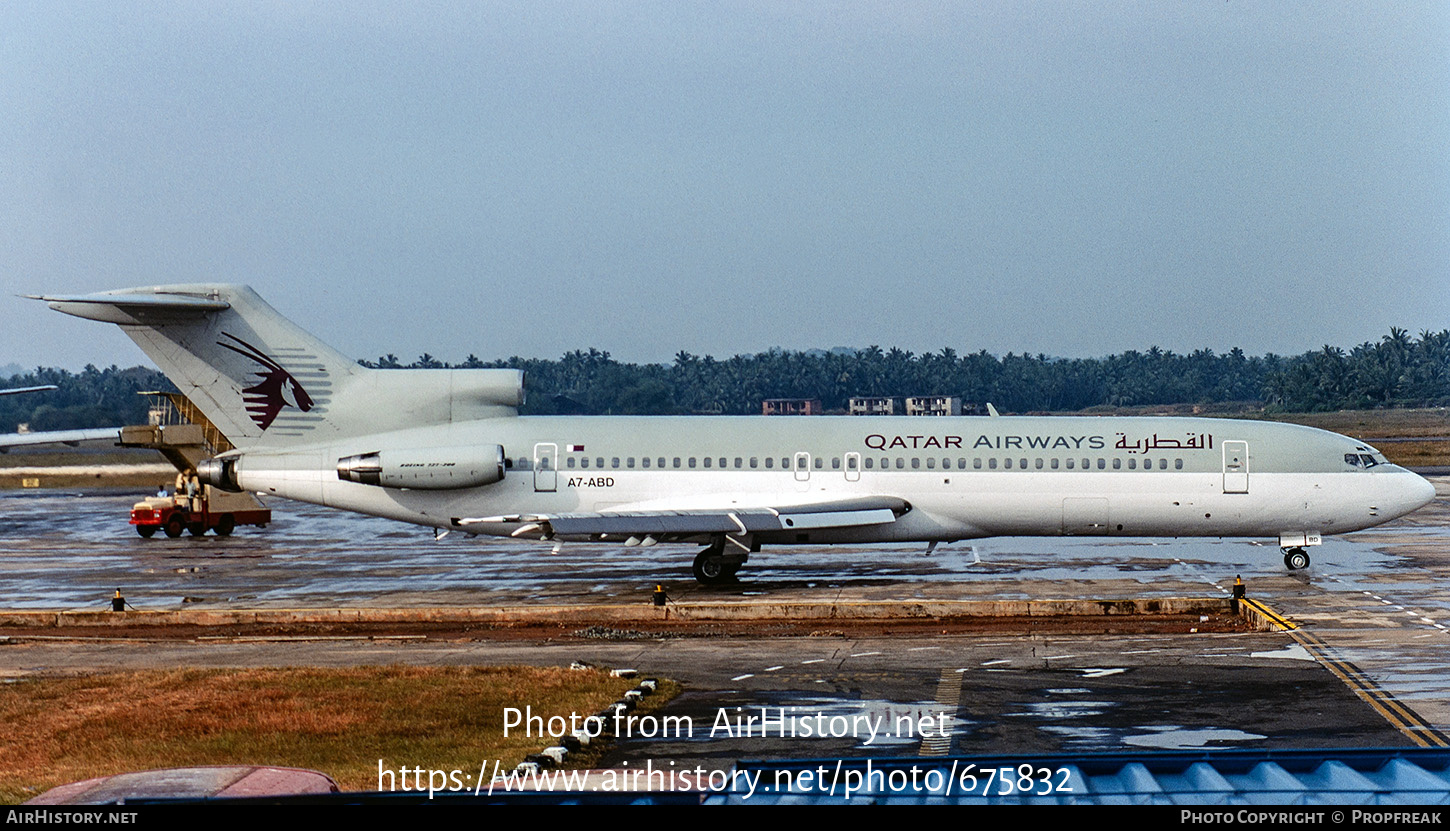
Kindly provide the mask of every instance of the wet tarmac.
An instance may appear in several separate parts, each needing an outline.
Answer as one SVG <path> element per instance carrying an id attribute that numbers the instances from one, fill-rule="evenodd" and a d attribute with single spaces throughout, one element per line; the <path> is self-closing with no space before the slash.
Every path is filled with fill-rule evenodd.
<path id="1" fill-rule="evenodd" d="M 1214 747 L 1291 748 L 1438 744 L 1450 728 L 1450 483 L 1439 481 L 1440 499 L 1411 516 L 1374 530 L 1326 540 L 1306 572 L 1287 573 L 1273 543 L 1236 540 L 996 539 L 938 547 L 868 546 L 768 550 L 752 558 L 736 587 L 697 589 L 688 578 L 693 547 L 550 546 L 451 535 L 439 541 L 423 529 L 278 501 L 268 530 L 241 529 L 231 538 L 140 539 L 124 522 L 135 493 L 0 493 L 0 609 L 99 609 L 119 587 L 136 609 L 434 607 L 531 603 L 644 603 L 657 582 L 678 598 L 858 599 L 1087 598 L 1222 596 L 1240 574 L 1254 597 L 1302 627 L 1294 633 L 1151 635 L 849 635 L 824 627 L 812 637 L 705 637 L 608 641 L 579 638 L 532 642 L 476 640 L 52 642 L 27 638 L 0 646 L 0 676 L 132 667 L 395 663 L 566 663 L 579 660 L 677 678 L 686 690 L 660 714 L 674 717 L 675 733 L 643 723 L 603 763 L 728 766 L 736 758 L 883 756 Z"/>
<path id="2" fill-rule="evenodd" d="M 836 597 L 843 590 L 863 599 L 1137 597 L 1225 594 L 1235 577 L 1281 581 L 1287 577 L 1278 548 L 1266 541 L 1202 539 L 1160 540 L 1125 538 L 1003 538 L 943 545 L 928 556 L 925 545 L 803 546 L 773 548 L 752 556 L 736 586 L 699 588 L 689 573 L 696 546 L 662 545 L 647 548 L 575 543 L 559 545 L 450 534 L 439 541 L 428 529 L 282 500 L 272 500 L 273 523 L 265 529 L 241 527 L 230 537 L 140 538 L 127 523 L 130 506 L 144 493 L 107 491 L 0 491 L 0 609 L 103 609 L 118 587 L 135 609 L 413 607 L 619 602 L 642 601 L 660 584 L 676 598 L 814 599 Z M 1366 533 L 1328 540 L 1314 551 L 1313 578 L 1347 585 L 1390 569 L 1400 559 L 1379 549 L 1384 534 Z M 1416 526 L 1426 545 L 1434 545 L 1436 526 Z M 1450 527 L 1437 531 L 1450 541 Z"/>

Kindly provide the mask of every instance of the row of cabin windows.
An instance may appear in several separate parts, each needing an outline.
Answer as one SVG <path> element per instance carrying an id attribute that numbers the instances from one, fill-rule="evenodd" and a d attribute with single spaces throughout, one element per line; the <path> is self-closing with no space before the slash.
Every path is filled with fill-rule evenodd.
<path id="1" fill-rule="evenodd" d="M 1141 459 L 1131 457 L 1126 460 L 1119 458 L 1016 459 L 1008 457 L 1000 460 L 1000 469 L 1009 470 L 1088 470 L 1092 469 L 1135 470 L 1169 470 L 1169 458 Z M 640 469 L 681 469 L 730 469 L 732 460 L 726 457 L 644 457 L 638 460 Z M 879 470 L 897 469 L 968 470 L 968 458 L 950 458 L 922 457 L 903 458 L 880 457 Z M 578 457 L 566 457 L 566 467 L 570 469 L 607 468 L 603 457 Z M 999 458 L 972 458 L 971 470 L 999 470 Z M 612 469 L 636 469 L 636 458 L 612 457 L 608 466 Z M 876 458 L 868 456 L 861 459 L 861 466 L 868 470 L 878 469 Z M 778 467 L 783 470 L 793 469 L 792 457 L 781 457 Z M 744 457 L 733 457 L 733 469 L 746 469 L 747 461 Z M 769 470 L 778 468 L 774 456 L 763 459 L 763 468 Z M 825 470 L 825 459 L 813 456 L 812 465 L 816 470 Z M 748 459 L 748 469 L 761 469 L 760 457 L 752 457 Z M 830 469 L 842 470 L 842 458 L 830 458 Z M 856 470 L 857 459 L 853 456 L 846 459 L 846 470 Z M 1172 460 L 1173 469 L 1182 471 L 1184 464 L 1182 458 Z M 516 467 L 526 469 L 530 466 L 528 458 L 520 458 Z"/>

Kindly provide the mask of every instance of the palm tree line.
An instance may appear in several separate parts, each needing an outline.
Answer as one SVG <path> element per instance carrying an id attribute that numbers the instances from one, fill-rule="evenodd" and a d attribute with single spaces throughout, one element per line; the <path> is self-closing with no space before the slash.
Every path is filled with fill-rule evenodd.
<path id="1" fill-rule="evenodd" d="M 1439 406 L 1450 403 L 1450 329 L 1413 336 L 1395 327 L 1384 338 L 1346 350 L 1331 346 L 1297 356 L 1248 356 L 1238 347 L 1221 354 L 1205 348 L 1184 355 L 1155 347 L 1097 358 L 1068 358 L 1008 353 L 998 358 L 984 350 L 963 355 L 950 348 L 919 354 L 897 348 L 799 352 L 777 349 L 722 359 L 679 352 L 670 365 L 621 363 L 600 349 L 574 350 L 555 360 L 514 357 L 486 362 L 472 355 L 459 364 L 447 364 L 427 354 L 405 366 L 392 354 L 362 364 L 375 367 L 454 368 L 509 367 L 528 372 L 530 396 L 525 413 L 649 414 L 694 413 L 758 414 L 765 398 L 817 398 L 826 409 L 844 411 L 853 396 L 956 395 L 969 402 L 992 402 L 999 410 L 1018 412 L 1063 412 L 1099 407 L 1247 402 L 1290 413 L 1362 408 Z"/>
<path id="2" fill-rule="evenodd" d="M 1067 412 L 1099 407 L 1243 402 L 1291 413 L 1365 408 L 1450 405 L 1450 330 L 1420 333 L 1416 338 L 1398 327 L 1382 338 L 1350 349 L 1328 346 L 1296 356 L 1248 356 L 1239 348 L 1220 354 L 1204 348 L 1184 355 L 1155 347 L 1098 358 L 1066 358 L 1008 353 L 999 357 L 984 351 L 961 354 L 950 348 L 919 354 L 897 348 L 799 352 L 776 349 L 722 359 L 679 352 L 670 364 L 621 363 L 599 349 L 575 350 L 556 360 L 517 357 L 486 362 L 473 356 L 451 365 L 426 354 L 405 366 L 412 368 L 518 368 L 528 372 L 530 395 L 524 413 L 647 414 L 758 414 L 766 398 L 818 398 L 828 410 L 845 410 L 852 396 L 958 395 L 966 402 L 991 403 L 1004 412 Z M 56 385 L 60 389 L 28 395 L 0 396 L 0 432 L 14 432 L 21 423 L 36 431 L 145 423 L 149 400 L 138 392 L 175 389 L 156 369 L 86 366 L 80 373 L 44 367 L 14 376 L 0 386 Z M 405 367 L 393 354 L 363 365 L 381 367 Z"/>

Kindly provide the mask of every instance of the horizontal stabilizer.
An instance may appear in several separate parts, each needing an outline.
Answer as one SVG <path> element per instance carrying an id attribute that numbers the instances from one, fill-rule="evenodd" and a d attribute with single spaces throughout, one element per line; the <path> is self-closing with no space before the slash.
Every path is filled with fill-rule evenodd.
<path id="1" fill-rule="evenodd" d="M 46 301 L 51 309 L 78 317 L 121 325 L 160 325 L 193 320 L 230 308 L 230 304 L 214 297 L 177 294 L 140 294 L 117 292 L 105 292 L 96 294 L 63 296 L 45 295 L 26 295 L 31 299 Z"/>

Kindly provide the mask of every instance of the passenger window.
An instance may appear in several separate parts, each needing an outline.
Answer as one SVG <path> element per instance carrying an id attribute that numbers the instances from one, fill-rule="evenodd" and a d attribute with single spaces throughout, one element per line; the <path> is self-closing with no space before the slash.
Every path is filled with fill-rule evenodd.
<path id="1" fill-rule="evenodd" d="M 966 458 L 962 457 L 958 459 L 958 469 L 965 470 L 967 466 Z"/>
<path id="2" fill-rule="evenodd" d="M 864 467 L 869 470 L 874 468 L 874 460 L 870 457 L 864 457 Z"/>
<path id="3" fill-rule="evenodd" d="M 722 457 L 718 460 L 718 464 L 719 468 L 723 469 L 727 467 L 727 459 Z M 737 468 L 739 465 L 739 461 L 737 458 Z"/>
<path id="4" fill-rule="evenodd" d="M 1005 459 L 1004 460 L 1004 469 L 1010 470 L 1013 469 L 1013 461 L 1010 457 Z"/>
<path id="5" fill-rule="evenodd" d="M 988 465 L 989 469 L 994 470 L 998 469 L 998 461 L 995 457 L 988 459 Z"/>
<path id="6" fill-rule="evenodd" d="M 905 458 L 898 457 L 895 461 L 895 467 L 899 470 L 905 468 Z"/>
<path id="7" fill-rule="evenodd" d="M 935 469 L 935 459 L 930 457 L 926 458 L 927 468 L 929 469 Z"/>
<path id="8" fill-rule="evenodd" d="M 1174 466 L 1175 470 L 1181 470 L 1183 467 L 1183 459 L 1179 458 L 1180 459 L 1175 459 Z"/>
<path id="9" fill-rule="evenodd" d="M 819 470 L 823 468 L 824 461 L 822 457 L 816 456 L 814 459 L 814 465 L 815 469 Z"/>
<path id="10" fill-rule="evenodd" d="M 1059 470 L 1059 459 L 1054 458 L 1051 459 L 1050 468 L 1053 470 Z"/>
<path id="11" fill-rule="evenodd" d="M 855 456 L 847 456 L 847 469 L 853 471 L 858 469 L 858 458 Z"/>
<path id="12" fill-rule="evenodd" d="M 666 459 L 663 457 L 658 457 L 657 462 L 657 467 L 662 469 L 666 467 Z"/>
<path id="13" fill-rule="evenodd" d="M 1106 469 L 1106 463 L 1104 459 L 1100 458 L 1097 461 L 1097 467 L 1100 471 Z"/>
<path id="14" fill-rule="evenodd" d="M 1034 468 L 1040 470 L 1044 468 L 1044 460 L 1041 458 L 1037 458 L 1034 463 Z"/>
<path id="15" fill-rule="evenodd" d="M 696 457 L 688 457 L 688 468 L 692 469 L 696 468 Z"/>
<path id="16" fill-rule="evenodd" d="M 1128 461 L 1128 468 L 1131 470 L 1137 470 L 1137 460 L 1134 458 L 1130 458 Z M 1119 466 L 1116 464 L 1117 460 L 1115 460 L 1115 469 Z"/>
<path id="17" fill-rule="evenodd" d="M 580 459 L 581 463 L 581 468 L 586 469 L 590 468 L 590 463 L 588 457 L 584 457 Z"/>
<path id="18" fill-rule="evenodd" d="M 1066 461 L 1066 469 L 1071 470 L 1075 469 L 1075 460 L 1069 457 Z"/>
<path id="19" fill-rule="evenodd" d="M 1122 460 L 1119 458 L 1114 458 L 1112 466 L 1114 470 L 1119 470 L 1122 466 Z"/>
<path id="20" fill-rule="evenodd" d="M 751 457 L 749 461 L 749 467 L 752 469 L 758 469 L 758 457 Z"/>
<path id="21" fill-rule="evenodd" d="M 642 457 L 641 462 L 643 468 L 647 469 L 651 467 L 651 461 L 650 457 Z"/>
<path id="22" fill-rule="evenodd" d="M 980 458 L 974 458 L 973 463 L 973 468 L 979 470 L 983 468 L 982 459 Z"/>
<path id="23" fill-rule="evenodd" d="M 832 457 L 832 469 L 839 470 L 841 466 L 841 461 L 839 457 Z M 852 469 L 854 469 L 854 465 L 852 465 Z"/>
<path id="24" fill-rule="evenodd" d="M 921 461 L 920 458 L 914 457 L 911 460 L 911 465 L 912 469 L 920 469 L 921 465 Z"/>
<path id="25" fill-rule="evenodd" d="M 704 468 L 711 468 L 712 461 L 710 457 L 705 457 L 703 460 Z"/>
<path id="26" fill-rule="evenodd" d="M 1159 470 L 1167 470 L 1168 461 L 1166 458 L 1159 460 Z"/>
<path id="27" fill-rule="evenodd" d="M 576 458 L 572 456 L 568 457 L 566 462 L 566 466 L 571 469 L 576 467 Z"/>
<path id="28" fill-rule="evenodd" d="M 734 461 L 734 465 L 735 469 L 743 469 L 743 459 L 740 457 L 735 457 Z"/>
<path id="29" fill-rule="evenodd" d="M 1028 468 L 1028 459 L 1023 458 L 1019 460 L 1019 465 L 1020 469 L 1025 470 Z"/>
<path id="30" fill-rule="evenodd" d="M 611 460 L 611 469 L 618 469 L 620 466 L 620 459 L 617 457 L 613 457 Z"/>
<path id="31" fill-rule="evenodd" d="M 626 461 L 627 468 L 632 469 L 635 467 L 635 457 L 628 457 Z"/>
<path id="32" fill-rule="evenodd" d="M 681 457 L 673 457 L 673 467 L 677 469 L 681 467 Z"/>

